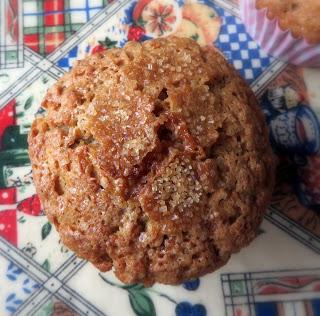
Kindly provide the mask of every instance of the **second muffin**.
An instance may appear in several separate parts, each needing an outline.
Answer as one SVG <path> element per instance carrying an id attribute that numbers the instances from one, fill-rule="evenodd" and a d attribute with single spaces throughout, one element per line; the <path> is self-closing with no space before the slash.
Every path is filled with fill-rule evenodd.
<path id="1" fill-rule="evenodd" d="M 240 3 L 242 17 L 248 33 L 257 41 L 265 52 L 273 56 L 294 64 L 304 66 L 312 66 L 316 67 L 320 66 L 320 2 L 312 0 L 290 0 L 286 1 L 276 0 L 241 0 Z"/>

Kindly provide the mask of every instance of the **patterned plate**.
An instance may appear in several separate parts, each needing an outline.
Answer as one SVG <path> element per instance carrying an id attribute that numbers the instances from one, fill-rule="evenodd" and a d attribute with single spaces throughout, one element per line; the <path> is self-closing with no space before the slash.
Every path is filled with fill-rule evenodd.
<path id="1" fill-rule="evenodd" d="M 0 315 L 37 315 L 135 315 L 140 316 L 167 315 L 186 316 L 225 315 L 241 316 L 320 315 L 320 271 L 319 267 L 320 233 L 320 70 L 299 68 L 284 64 L 263 52 L 247 33 L 239 17 L 237 0 L 120 0 L 109 3 L 103 0 L 0 0 L 0 279 Z M 140 285 L 125 286 L 115 278 L 112 272 L 100 273 L 90 264 L 76 257 L 61 242 L 55 230 L 45 217 L 32 183 L 32 176 L 27 148 L 27 134 L 34 116 L 40 112 L 39 106 L 47 88 L 68 70 L 76 59 L 116 46 L 122 47 L 128 40 L 141 41 L 170 34 L 191 37 L 203 45 L 216 45 L 247 81 L 260 99 L 270 130 L 270 140 L 279 157 L 280 162 L 275 193 L 257 238 L 250 246 L 234 256 L 226 266 L 213 274 L 175 286 L 156 285 L 147 289 Z"/>

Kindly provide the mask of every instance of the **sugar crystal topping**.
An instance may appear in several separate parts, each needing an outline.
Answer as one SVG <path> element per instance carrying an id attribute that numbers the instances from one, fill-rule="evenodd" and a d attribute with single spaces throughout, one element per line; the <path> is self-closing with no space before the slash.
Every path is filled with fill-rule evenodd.
<path id="1" fill-rule="evenodd" d="M 161 176 L 155 179 L 152 186 L 152 190 L 155 196 L 155 199 L 159 201 L 159 211 L 164 213 L 171 209 L 178 208 L 180 212 L 189 207 L 192 205 L 200 202 L 200 199 L 203 193 L 203 189 L 200 183 L 197 179 L 196 173 L 189 161 L 186 159 L 182 160 L 177 158 L 167 166 Z"/>

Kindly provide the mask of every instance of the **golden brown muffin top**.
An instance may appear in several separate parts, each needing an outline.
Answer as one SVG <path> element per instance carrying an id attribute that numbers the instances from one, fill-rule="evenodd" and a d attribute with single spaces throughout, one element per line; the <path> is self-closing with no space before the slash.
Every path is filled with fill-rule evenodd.
<path id="1" fill-rule="evenodd" d="M 139 43 L 131 42 L 122 49 L 112 49 L 88 57 L 80 61 L 49 90 L 42 104 L 47 111 L 45 117 L 34 120 L 29 136 L 29 148 L 36 188 L 48 217 L 55 225 L 64 243 L 79 255 L 89 260 L 104 272 L 114 267 L 116 275 L 125 283 L 140 282 L 150 284 L 157 282 L 174 284 L 213 271 L 226 262 L 231 254 L 251 241 L 261 220 L 272 191 L 274 164 L 265 123 L 254 96 L 244 82 L 218 51 L 212 48 L 201 48 L 194 40 L 172 37 Z"/>
<path id="2" fill-rule="evenodd" d="M 258 9 L 267 8 L 268 10 L 268 17 L 271 19 L 275 18 L 278 19 L 280 27 L 284 30 L 291 30 L 294 37 L 299 38 L 304 37 L 309 44 L 316 44 L 320 43 L 320 0 L 257 0 L 256 5 Z"/>

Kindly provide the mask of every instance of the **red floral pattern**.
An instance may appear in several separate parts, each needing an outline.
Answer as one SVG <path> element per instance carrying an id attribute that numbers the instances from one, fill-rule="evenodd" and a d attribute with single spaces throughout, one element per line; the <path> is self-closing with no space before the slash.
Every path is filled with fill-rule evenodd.
<path id="1" fill-rule="evenodd" d="M 128 40 L 131 41 L 139 41 L 145 33 L 144 27 L 143 29 L 142 27 L 135 25 L 133 25 L 129 27 L 128 36 Z"/>
<path id="2" fill-rule="evenodd" d="M 14 187 L 10 188 L 4 188 L 0 189 L 0 205 L 14 204 L 16 201 L 16 188 Z"/>
<path id="3" fill-rule="evenodd" d="M 0 235 L 6 239 L 10 242 L 15 245 L 17 244 L 17 225 L 16 212 L 15 208 L 10 210 L 0 210 Z M 15 124 L 15 107 L 16 103 L 15 100 L 11 100 L 3 109 L 0 110 L 0 140 L 1 140 L 3 134 L 7 127 Z M 16 188 L 15 187 L 11 188 L 0 188 L 0 206 L 8 205 L 16 203 Z M 0 141 L 0 150 L 2 142 Z"/>
<path id="4" fill-rule="evenodd" d="M 98 53 L 103 51 L 107 49 L 102 45 L 98 45 L 94 47 L 93 46 L 91 53 L 92 54 Z"/>
<path id="5" fill-rule="evenodd" d="M 157 34 L 162 35 L 167 32 L 172 30 L 172 24 L 176 21 L 176 17 L 174 14 L 173 6 L 171 5 L 163 5 L 159 3 L 156 8 L 151 8 L 151 13 L 149 16 L 148 24 L 152 32 Z"/>
<path id="6" fill-rule="evenodd" d="M 17 219 L 16 210 L 3 210 L 5 211 L 0 211 L 0 236 L 4 237 L 7 240 L 11 243 L 16 246 L 17 244 Z"/>
<path id="7" fill-rule="evenodd" d="M 3 109 L 0 110 L 0 138 L 1 138 L 5 130 L 8 126 L 16 124 L 15 123 L 15 100 L 11 100 Z M 0 143 L 0 149 L 1 147 L 1 141 Z"/>
<path id="8" fill-rule="evenodd" d="M 17 209 L 17 210 L 25 213 L 30 215 L 37 216 L 41 214 L 41 208 L 40 201 L 37 195 L 34 195 L 22 201 L 18 204 Z"/>

